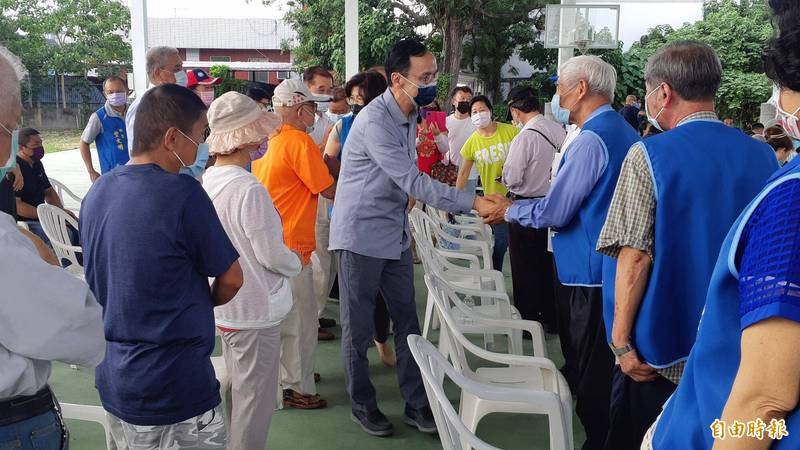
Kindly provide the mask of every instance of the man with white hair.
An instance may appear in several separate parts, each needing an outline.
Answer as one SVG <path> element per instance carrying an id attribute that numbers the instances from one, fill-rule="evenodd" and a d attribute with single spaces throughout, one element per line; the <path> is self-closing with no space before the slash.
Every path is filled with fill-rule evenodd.
<path id="1" fill-rule="evenodd" d="M 68 435 L 54 396 L 47 383 L 51 369 L 51 360 L 93 367 L 102 361 L 105 351 L 101 309 L 86 284 L 60 268 L 54 256 L 38 238 L 17 228 L 15 218 L 0 211 L 0 284 L 3 290 L 0 311 L 0 417 L 0 447 L 6 448 L 4 444 L 11 443 L 11 448 L 33 448 L 51 450 L 66 448 Z M 26 72 L 17 58 L 0 45 L 0 179 L 13 168 L 16 158 L 18 133 L 17 126 L 21 115 L 20 80 Z"/>
<path id="2" fill-rule="evenodd" d="M 714 100 L 722 78 L 722 67 L 713 49 L 706 44 L 686 40 L 663 47 L 649 60 L 645 69 L 645 109 L 652 126 L 669 131 L 635 144 L 625 158 L 607 218 L 597 243 L 597 250 L 604 254 L 603 279 L 604 318 L 608 342 L 620 362 L 614 371 L 608 450 L 638 449 L 648 428 L 661 412 L 663 404 L 676 389 L 695 339 L 708 288 L 719 250 L 728 231 L 740 213 L 778 167 L 771 147 L 723 124 L 715 114 Z M 729 157 L 723 166 L 715 161 L 723 151 Z"/>
<path id="3" fill-rule="evenodd" d="M 151 85 L 148 89 L 165 84 L 175 84 L 186 87 L 188 83 L 188 77 L 186 73 L 183 69 L 183 62 L 177 49 L 173 47 L 163 46 L 157 46 L 149 49 L 146 55 L 146 70 L 149 81 Z M 146 91 L 139 93 L 138 91 L 135 99 L 128 108 L 125 118 L 126 130 L 128 145 L 128 151 L 132 154 L 134 146 L 134 125 L 139 104 Z"/>
<path id="4" fill-rule="evenodd" d="M 576 124 L 582 130 L 565 151 L 557 177 L 544 198 L 512 202 L 504 199 L 485 220 L 492 222 L 506 221 L 534 228 L 552 227 L 556 233 L 552 242 L 559 278 L 562 284 L 573 287 L 570 299 L 570 333 L 577 352 L 578 367 L 576 396 L 577 402 L 576 411 L 586 431 L 587 440 L 583 449 L 602 449 L 607 434 L 612 373 L 614 358 L 606 343 L 602 312 L 602 256 L 594 250 L 606 215 L 622 163 L 630 146 L 639 139 L 637 132 L 609 105 L 613 101 L 616 82 L 616 70 L 597 56 L 579 56 L 569 60 L 561 67 L 556 91 L 551 104 L 554 119 L 563 124 Z"/>
<path id="5" fill-rule="evenodd" d="M 290 279 L 294 301 L 293 306 L 281 325 L 281 378 L 283 405 L 300 409 L 318 409 L 326 406 L 326 402 L 316 392 L 314 369 L 318 330 L 318 308 L 314 291 L 311 257 L 316 247 L 315 229 L 319 196 L 332 199 L 335 192 L 335 182 L 308 130 L 314 125 L 318 101 L 323 101 L 327 98 L 314 95 L 301 80 L 285 80 L 274 90 L 273 103 L 276 112 L 282 119 L 283 124 L 269 142 L 269 150 L 265 156 L 252 164 L 252 173 L 267 189 L 282 219 L 285 244 L 301 255 L 304 264 L 300 274 Z"/>

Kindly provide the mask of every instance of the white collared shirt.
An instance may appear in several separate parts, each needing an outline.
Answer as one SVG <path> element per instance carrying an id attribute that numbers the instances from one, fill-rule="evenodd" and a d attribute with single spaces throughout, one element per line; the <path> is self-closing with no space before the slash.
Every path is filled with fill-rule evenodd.
<path id="1" fill-rule="evenodd" d="M 65 363 L 93 367 L 101 362 L 105 353 L 105 343 L 101 307 L 94 298 L 87 284 L 61 268 L 50 265 L 41 259 L 32 242 L 19 231 L 13 218 L 5 213 L 0 213 L 0 386 L 0 401 L 23 395 L 33 395 L 46 385 L 51 371 L 51 361 L 61 361 Z"/>

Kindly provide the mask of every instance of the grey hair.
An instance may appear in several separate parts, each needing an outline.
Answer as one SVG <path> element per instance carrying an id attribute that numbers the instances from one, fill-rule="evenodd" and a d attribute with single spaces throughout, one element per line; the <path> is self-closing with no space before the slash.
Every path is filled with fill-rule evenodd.
<path id="1" fill-rule="evenodd" d="M 581 80 L 585 80 L 589 87 L 590 92 L 605 97 L 611 102 L 614 100 L 617 76 L 616 71 L 614 67 L 597 56 L 591 55 L 584 55 L 571 58 L 562 65 L 559 72 L 559 84 L 569 85 L 573 85 Z"/>
<path id="2" fill-rule="evenodd" d="M 661 48 L 648 60 L 644 73 L 645 81 L 653 88 L 662 83 L 668 84 L 677 94 L 681 98 L 688 101 L 705 101 L 714 99 L 721 82 L 722 68 L 720 61 L 713 49 L 706 44 L 696 41 L 679 41 Z"/>
<path id="3" fill-rule="evenodd" d="M 19 58 L 3 45 L 0 45 L 0 59 L 4 60 L 14 71 L 16 75 L 18 81 L 22 81 L 26 77 L 28 72 Z"/>
<path id="4" fill-rule="evenodd" d="M 179 53 L 176 48 L 167 46 L 158 46 L 148 49 L 146 56 L 146 69 L 148 77 L 152 80 L 157 69 L 163 69 L 165 66 L 169 57 Z"/>

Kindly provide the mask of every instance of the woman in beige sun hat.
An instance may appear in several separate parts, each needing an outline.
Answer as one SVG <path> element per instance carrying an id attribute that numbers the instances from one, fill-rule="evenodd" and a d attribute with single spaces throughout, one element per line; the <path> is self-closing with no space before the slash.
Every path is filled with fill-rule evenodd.
<path id="1" fill-rule="evenodd" d="M 221 332 L 223 354 L 232 388 L 228 416 L 230 426 L 229 447 L 239 449 L 264 448 L 268 429 L 277 400 L 280 348 L 280 324 L 293 305 L 289 278 L 300 274 L 302 259 L 284 244 L 281 220 L 267 191 L 247 169 L 251 161 L 262 156 L 268 137 L 280 124 L 278 116 L 263 110 L 250 98 L 235 92 L 228 92 L 214 101 L 207 112 L 211 133 L 208 139 L 210 154 L 216 156 L 216 163 L 204 173 L 203 186 L 213 203 L 223 227 L 240 255 L 239 261 L 244 274 L 244 284 L 235 297 L 226 305 L 215 309 L 215 322 Z"/>

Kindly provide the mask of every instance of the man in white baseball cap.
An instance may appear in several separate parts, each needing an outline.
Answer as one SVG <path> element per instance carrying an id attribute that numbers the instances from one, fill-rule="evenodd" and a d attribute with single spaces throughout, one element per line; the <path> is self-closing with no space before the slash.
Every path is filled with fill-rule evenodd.
<path id="1" fill-rule="evenodd" d="M 285 80 L 274 90 L 273 103 L 276 113 L 282 118 L 283 124 L 269 142 L 269 150 L 265 157 L 253 162 L 252 173 L 267 189 L 282 219 L 285 244 L 302 256 L 303 267 L 300 274 L 290 279 L 294 302 L 281 327 L 281 386 L 284 406 L 302 409 L 314 409 L 326 407 L 326 402 L 316 394 L 314 368 L 318 326 L 318 312 L 313 286 L 311 256 L 316 247 L 315 229 L 318 197 L 333 198 L 335 191 L 335 181 L 317 146 L 308 134 L 314 127 L 317 102 L 327 98 L 312 94 L 307 86 L 300 80 Z"/>

